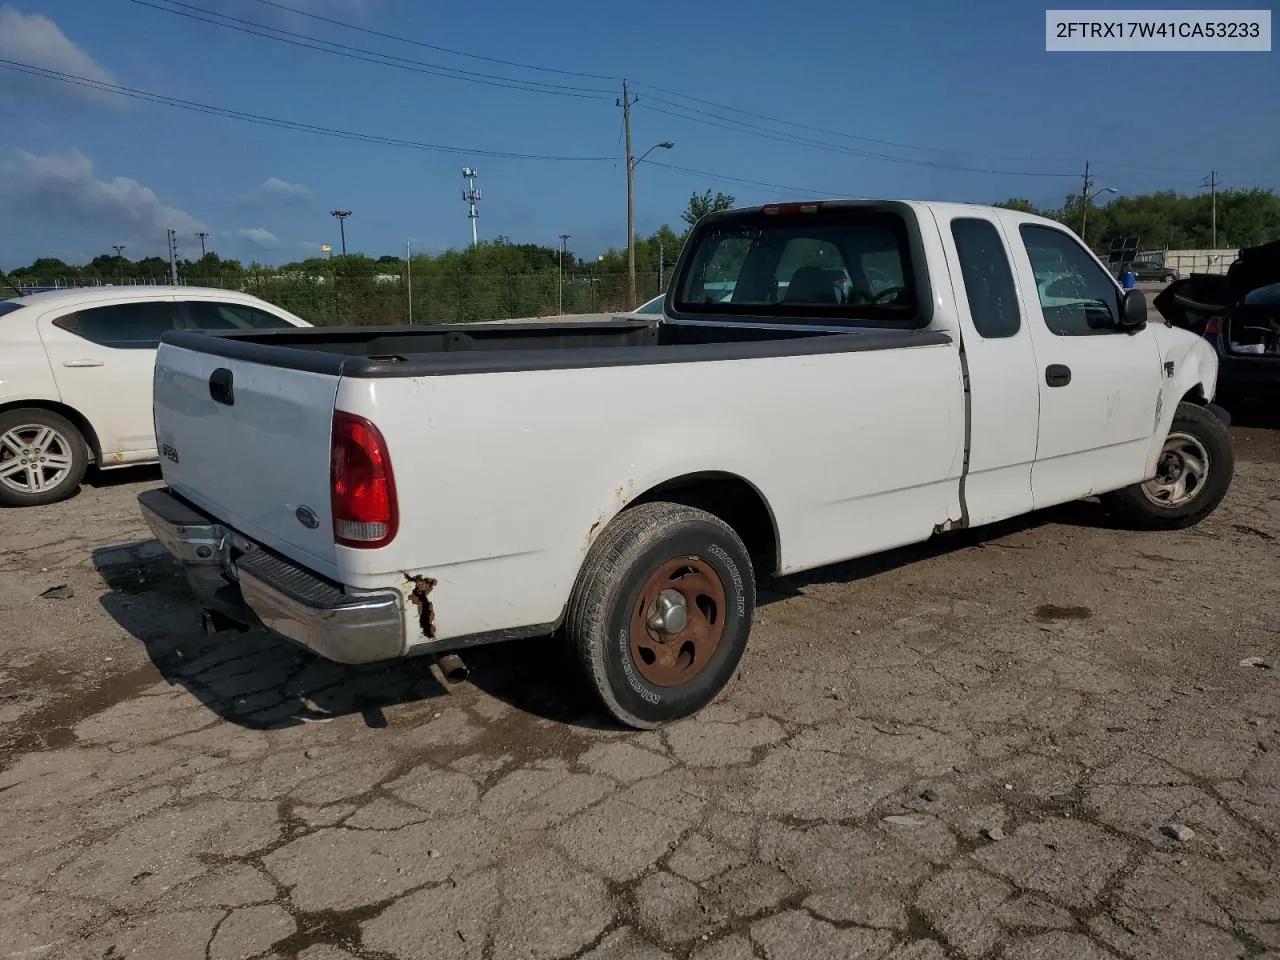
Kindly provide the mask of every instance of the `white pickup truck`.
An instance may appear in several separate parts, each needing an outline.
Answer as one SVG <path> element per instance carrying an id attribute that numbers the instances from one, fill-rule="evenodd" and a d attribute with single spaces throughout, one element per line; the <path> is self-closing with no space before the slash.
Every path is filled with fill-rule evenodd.
<path id="1" fill-rule="evenodd" d="M 611 322 L 166 333 L 158 353 L 153 402 L 165 487 L 138 498 L 153 532 L 179 561 L 213 622 L 263 625 L 330 659 L 348 663 L 445 653 L 478 644 L 561 632 L 605 708 L 623 724 L 646 729 L 689 715 L 711 701 L 732 676 L 748 642 L 759 575 L 790 574 L 1098 494 L 1136 526 L 1169 529 L 1194 524 L 1217 507 L 1232 481 L 1234 461 L 1225 412 L 1213 405 L 1217 359 L 1203 339 L 1162 324 L 1148 325 L 1144 295 L 1122 289 L 1089 249 L 1058 223 L 996 207 L 897 201 L 827 201 L 734 210 L 700 220 L 682 253 L 660 318 Z"/>

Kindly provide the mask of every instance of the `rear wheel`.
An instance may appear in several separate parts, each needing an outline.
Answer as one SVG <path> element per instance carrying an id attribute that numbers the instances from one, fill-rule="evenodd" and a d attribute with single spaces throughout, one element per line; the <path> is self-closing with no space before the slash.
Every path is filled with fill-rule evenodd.
<path id="1" fill-rule="evenodd" d="M 40 408 L 21 408 L 0 414 L 0 506 L 33 506 L 53 503 L 68 498 L 77 491 L 87 469 L 88 453 L 84 439 L 78 429 L 62 415 Z"/>
<path id="2" fill-rule="evenodd" d="M 712 514 L 677 503 L 644 503 L 624 511 L 607 526 L 592 547 L 576 582 L 566 617 L 566 637 L 586 679 L 606 710 L 621 723 L 640 729 L 653 728 L 693 714 L 712 701 L 731 679 L 746 647 L 755 605 L 755 584 L 748 552 L 736 532 Z"/>
<path id="3" fill-rule="evenodd" d="M 1107 499 L 1131 525 L 1146 529 L 1182 529 L 1198 523 L 1215 510 L 1227 493 L 1234 475 L 1234 453 L 1228 429 L 1213 413 L 1193 403 L 1181 402 L 1179 406 L 1158 460 L 1156 475 L 1150 480 L 1112 493 Z"/>

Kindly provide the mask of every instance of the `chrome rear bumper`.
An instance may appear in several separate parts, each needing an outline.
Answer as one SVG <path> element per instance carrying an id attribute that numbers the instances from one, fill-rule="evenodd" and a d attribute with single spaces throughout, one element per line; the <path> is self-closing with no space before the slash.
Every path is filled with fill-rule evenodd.
<path id="1" fill-rule="evenodd" d="M 349 595 L 338 585 L 270 551 L 210 517 L 163 489 L 147 491 L 138 496 L 140 512 L 155 536 L 177 562 L 203 606 L 239 623 L 266 627 L 326 659 L 344 663 L 360 663 L 397 658 L 405 653 L 404 599 L 398 591 L 385 591 Z"/>

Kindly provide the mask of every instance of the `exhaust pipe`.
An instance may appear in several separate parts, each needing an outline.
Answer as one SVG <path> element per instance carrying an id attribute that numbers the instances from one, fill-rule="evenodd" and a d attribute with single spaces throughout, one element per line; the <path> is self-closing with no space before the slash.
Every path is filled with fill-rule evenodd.
<path id="1" fill-rule="evenodd" d="M 445 680 L 452 684 L 464 683 L 469 674 L 469 669 L 458 655 L 451 653 L 447 653 L 438 657 L 436 662 Z"/>
<path id="2" fill-rule="evenodd" d="M 205 608 L 201 612 L 201 629 L 204 634 L 209 635 L 226 632 L 244 633 L 251 629 L 249 625 L 235 620 L 218 611 Z"/>

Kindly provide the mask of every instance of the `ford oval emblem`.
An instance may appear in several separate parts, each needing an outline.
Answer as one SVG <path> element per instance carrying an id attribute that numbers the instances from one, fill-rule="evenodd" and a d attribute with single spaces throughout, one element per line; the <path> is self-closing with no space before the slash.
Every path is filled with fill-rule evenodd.
<path id="1" fill-rule="evenodd" d="M 305 505 L 301 505 L 295 510 L 295 515 L 300 523 L 308 529 L 316 529 L 319 525 L 319 518 L 313 510 Z"/>

